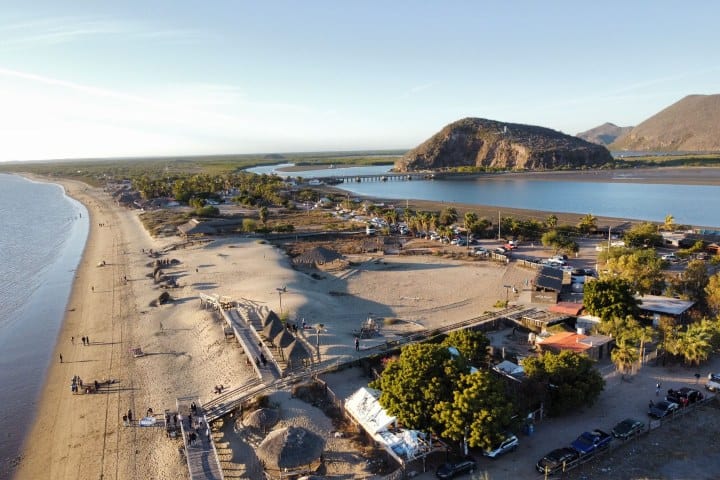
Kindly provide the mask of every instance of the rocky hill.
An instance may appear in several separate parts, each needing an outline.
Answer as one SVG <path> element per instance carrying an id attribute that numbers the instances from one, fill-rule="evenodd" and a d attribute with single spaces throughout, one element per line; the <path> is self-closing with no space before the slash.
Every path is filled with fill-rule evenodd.
<path id="1" fill-rule="evenodd" d="M 397 171 L 409 171 L 448 168 L 466 166 L 535 170 L 552 169 L 565 167 L 576 168 L 587 166 L 599 166 L 612 161 L 612 156 L 606 148 L 554 130 L 536 126 L 507 123 L 478 118 L 465 118 L 445 126 L 442 130 L 398 160 L 395 165 Z"/>
<path id="2" fill-rule="evenodd" d="M 576 136 L 584 140 L 594 143 L 607 146 L 614 142 L 619 137 L 632 130 L 633 127 L 620 127 L 612 123 L 607 122 L 599 126 L 577 134 Z"/>
<path id="3" fill-rule="evenodd" d="M 684 98 L 644 121 L 609 146 L 613 150 L 683 151 L 720 151 L 720 95 L 691 95 Z"/>

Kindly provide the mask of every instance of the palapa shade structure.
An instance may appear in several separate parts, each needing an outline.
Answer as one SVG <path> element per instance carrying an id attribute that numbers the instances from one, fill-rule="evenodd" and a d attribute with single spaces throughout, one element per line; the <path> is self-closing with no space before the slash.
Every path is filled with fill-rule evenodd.
<path id="1" fill-rule="evenodd" d="M 292 343 L 287 347 L 283 349 L 283 354 L 286 361 L 289 367 L 295 367 L 303 364 L 303 362 L 311 357 L 311 355 L 302 343 L 298 342 L 295 338 Z"/>
<path id="2" fill-rule="evenodd" d="M 265 316 L 262 321 L 262 326 L 264 327 L 268 325 L 270 323 L 274 321 L 280 321 L 280 319 L 276 313 L 272 310 L 269 310 L 267 314 Z"/>
<path id="3" fill-rule="evenodd" d="M 301 427 L 290 426 L 270 432 L 257 449 L 257 455 L 264 463 L 266 469 L 278 470 L 287 469 L 292 469 L 310 464 L 320 458 L 325 446 L 325 440 L 318 435 Z"/>
<path id="4" fill-rule="evenodd" d="M 293 263 L 296 265 L 321 265 L 333 262 L 343 258 L 341 254 L 330 249 L 319 246 L 321 247 L 316 247 L 304 253 L 293 259 Z"/>
<path id="5" fill-rule="evenodd" d="M 278 318 L 272 321 L 266 325 L 265 325 L 263 329 L 263 333 L 268 340 L 272 340 L 281 332 L 285 330 L 283 323 Z"/>
<path id="6" fill-rule="evenodd" d="M 278 421 L 280 416 L 278 409 L 260 408 L 250 413 L 243 418 L 242 422 L 245 427 L 254 428 L 264 432 L 273 427 Z"/>
<path id="7" fill-rule="evenodd" d="M 279 348 L 284 349 L 290 345 L 296 339 L 293 335 L 288 332 L 287 328 L 285 328 L 272 339 L 274 345 Z"/>

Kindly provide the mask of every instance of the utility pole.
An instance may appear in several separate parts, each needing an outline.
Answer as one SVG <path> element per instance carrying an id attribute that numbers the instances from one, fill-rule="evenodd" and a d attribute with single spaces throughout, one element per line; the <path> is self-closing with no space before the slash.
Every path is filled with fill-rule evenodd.
<path id="1" fill-rule="evenodd" d="M 501 214 L 499 210 L 498 212 L 498 240 L 502 239 L 501 238 Z"/>

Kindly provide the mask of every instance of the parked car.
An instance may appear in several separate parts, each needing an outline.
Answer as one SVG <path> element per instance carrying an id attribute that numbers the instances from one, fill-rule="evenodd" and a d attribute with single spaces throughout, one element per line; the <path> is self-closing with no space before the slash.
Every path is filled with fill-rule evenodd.
<path id="1" fill-rule="evenodd" d="M 537 462 L 536 467 L 537 471 L 543 474 L 547 473 L 551 474 L 560 471 L 562 471 L 567 464 L 577 459 L 579 456 L 578 452 L 571 448 L 565 447 L 563 448 L 555 449 L 546 455 L 540 460 Z"/>
<path id="2" fill-rule="evenodd" d="M 679 408 L 679 404 L 670 401 L 664 400 L 665 401 L 655 402 L 649 407 L 648 414 L 651 417 L 659 419 L 664 417 L 678 410 Z"/>
<path id="3" fill-rule="evenodd" d="M 704 398 L 704 395 L 699 391 L 695 389 L 687 387 L 683 387 L 677 390 L 669 389 L 665 398 L 668 401 L 676 403 L 683 407 L 701 400 Z"/>
<path id="4" fill-rule="evenodd" d="M 720 374 L 709 373 L 708 376 L 708 380 L 705 386 L 706 389 L 712 392 L 720 391 Z"/>
<path id="5" fill-rule="evenodd" d="M 441 479 L 450 479 L 466 473 L 473 473 L 476 468 L 475 460 L 467 458 L 469 459 L 464 459 L 457 462 L 450 462 L 440 465 L 436 471 L 436 476 Z"/>
<path id="6" fill-rule="evenodd" d="M 586 456 L 594 453 L 597 451 L 608 447 L 612 439 L 611 435 L 601 430 L 597 429 L 596 430 L 583 432 L 577 439 L 572 442 L 571 447 L 581 455 Z"/>
<path id="7" fill-rule="evenodd" d="M 518 438 L 513 434 L 508 434 L 504 440 L 495 448 L 488 450 L 483 451 L 483 455 L 490 458 L 494 459 L 506 453 L 516 450 L 519 444 Z"/>
<path id="8" fill-rule="evenodd" d="M 615 438 L 622 439 L 626 439 L 636 435 L 643 430 L 645 426 L 643 422 L 632 418 L 628 418 L 615 425 L 612 430 L 612 434 Z"/>
<path id="9" fill-rule="evenodd" d="M 487 255 L 487 249 L 483 247 L 474 247 L 473 250 L 474 255 L 483 256 Z"/>
<path id="10" fill-rule="evenodd" d="M 675 262 L 679 260 L 677 256 L 673 253 L 668 253 L 670 254 L 665 254 L 661 256 L 661 260 L 672 262 Z"/>

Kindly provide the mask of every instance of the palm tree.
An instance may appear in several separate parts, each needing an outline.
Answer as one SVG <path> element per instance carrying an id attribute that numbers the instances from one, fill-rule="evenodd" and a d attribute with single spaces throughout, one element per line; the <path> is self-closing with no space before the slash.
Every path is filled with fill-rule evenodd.
<path id="1" fill-rule="evenodd" d="M 676 225 L 674 221 L 674 217 L 670 214 L 669 214 L 665 216 L 665 217 L 663 229 L 667 231 L 672 231 L 674 230 Z"/>
<path id="2" fill-rule="evenodd" d="M 611 360 L 622 374 L 628 373 L 632 370 L 632 366 L 638 359 L 638 352 L 635 346 L 629 340 L 622 338 L 617 341 L 615 348 L 611 351 Z"/>
<path id="3" fill-rule="evenodd" d="M 689 325 L 685 332 L 681 332 L 678 339 L 679 348 L 679 352 L 683 355 L 685 362 L 691 365 L 698 365 L 703 361 L 707 360 L 712 350 L 712 346 L 710 340 L 710 335 L 701 324 Z"/>

